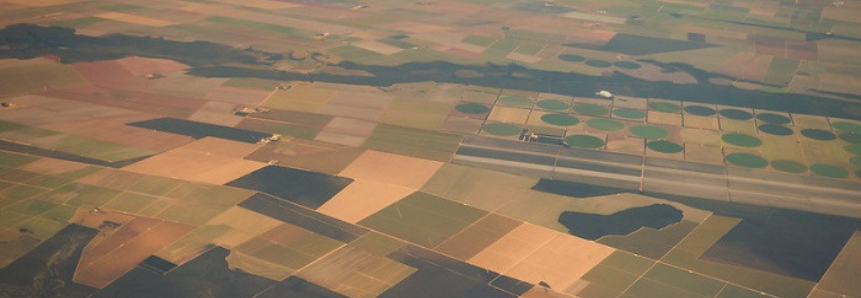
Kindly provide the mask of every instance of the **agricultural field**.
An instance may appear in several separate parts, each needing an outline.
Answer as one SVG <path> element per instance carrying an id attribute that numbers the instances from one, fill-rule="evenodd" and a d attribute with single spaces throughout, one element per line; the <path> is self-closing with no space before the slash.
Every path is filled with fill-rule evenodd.
<path id="1" fill-rule="evenodd" d="M 861 298 L 861 103 L 861 6 L 856 1 L 554 0 L 349 1 L 345 0 L 154 1 L 106 0 L 5 0 L 0 9 L 0 297 L 13 297 L 445 298 Z"/>

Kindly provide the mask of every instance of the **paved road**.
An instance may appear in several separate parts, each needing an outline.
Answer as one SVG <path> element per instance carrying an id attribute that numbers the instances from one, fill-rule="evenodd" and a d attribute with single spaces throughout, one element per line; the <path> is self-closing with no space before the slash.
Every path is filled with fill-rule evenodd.
<path id="1" fill-rule="evenodd" d="M 509 140 L 472 136 L 468 136 L 461 144 L 452 161 L 455 163 L 544 178 L 555 179 L 657 193 L 785 208 L 861 218 L 861 183 L 853 181 L 815 177 L 807 175 L 774 172 L 730 166 L 705 164 L 615 153 Z"/>

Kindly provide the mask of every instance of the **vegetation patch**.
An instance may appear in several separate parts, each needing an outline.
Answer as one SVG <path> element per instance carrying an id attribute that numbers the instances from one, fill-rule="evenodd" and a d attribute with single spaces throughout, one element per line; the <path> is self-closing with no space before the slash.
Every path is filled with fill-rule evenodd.
<path id="1" fill-rule="evenodd" d="M 651 102 L 648 104 L 648 108 L 655 111 L 671 113 L 677 113 L 681 111 L 681 108 L 676 104 L 664 102 Z"/>
<path id="2" fill-rule="evenodd" d="M 572 126 L 577 124 L 581 121 L 579 119 L 571 115 L 567 114 L 552 113 L 550 114 L 546 114 L 541 117 L 542 121 L 549 124 L 559 126 Z"/>
<path id="3" fill-rule="evenodd" d="M 694 106 L 686 106 L 684 109 L 686 113 L 701 116 L 712 116 L 716 114 L 717 113 L 715 109 L 709 107 L 693 105 Z"/>
<path id="4" fill-rule="evenodd" d="M 605 107 L 598 105 L 594 104 L 578 103 L 573 106 L 573 111 L 576 113 L 585 115 L 590 116 L 601 116 L 605 115 L 609 113 L 609 109 Z"/>
<path id="5" fill-rule="evenodd" d="M 493 123 L 484 125 L 483 131 L 489 134 L 497 136 L 512 136 L 520 134 L 522 130 L 521 128 L 515 125 L 503 123 Z"/>
<path id="6" fill-rule="evenodd" d="M 655 141 L 648 142 L 647 147 L 652 150 L 657 152 L 664 153 L 670 153 L 668 154 L 677 153 L 683 151 L 683 147 L 676 143 L 664 140 L 659 140 Z"/>
<path id="7" fill-rule="evenodd" d="M 620 122 L 614 120 L 599 118 L 595 118 L 587 121 L 586 123 L 589 127 L 600 130 L 607 131 L 617 131 L 623 129 L 624 125 Z"/>
<path id="8" fill-rule="evenodd" d="M 740 166 L 750 168 L 761 168 L 765 167 L 769 164 L 767 160 L 759 156 L 747 153 L 732 153 L 725 156 L 727 162 Z"/>
<path id="9" fill-rule="evenodd" d="M 749 112 L 737 109 L 723 109 L 720 111 L 720 115 L 726 118 L 736 120 L 749 120 L 753 118 L 753 115 Z"/>
<path id="10" fill-rule="evenodd" d="M 570 135 L 565 138 L 565 143 L 570 146 L 574 147 L 587 148 L 600 148 L 604 146 L 604 141 L 597 137 L 589 135 Z"/>
<path id="11" fill-rule="evenodd" d="M 617 116 L 618 117 L 626 119 L 642 119 L 646 117 L 647 116 L 646 112 L 637 109 L 629 108 L 618 108 L 613 111 L 613 115 Z"/>
<path id="12" fill-rule="evenodd" d="M 800 132 L 802 135 L 810 139 L 824 141 L 836 140 L 836 136 L 832 133 L 828 131 L 820 129 L 802 129 Z"/>
<path id="13" fill-rule="evenodd" d="M 757 147 L 762 145 L 762 141 L 758 138 L 750 135 L 739 133 L 728 133 L 730 134 L 725 134 L 721 137 L 723 141 L 729 144 L 741 147 Z"/>
<path id="14" fill-rule="evenodd" d="M 831 178 L 844 178 L 848 177 L 849 173 L 846 169 L 838 166 L 826 164 L 815 164 L 810 166 L 810 171 L 817 175 L 826 177 Z"/>
<path id="15" fill-rule="evenodd" d="M 540 108 L 550 110 L 565 110 L 569 108 L 569 104 L 566 103 L 558 100 L 541 100 L 543 101 L 539 101 L 536 105 Z"/>
<path id="16" fill-rule="evenodd" d="M 769 124 L 773 124 L 782 125 L 790 123 L 792 121 L 787 117 L 779 114 L 769 113 L 758 113 L 756 116 L 757 119 L 764 122 Z"/>
<path id="17" fill-rule="evenodd" d="M 660 139 L 665 138 L 670 134 L 662 128 L 656 126 L 646 125 L 641 125 L 639 126 L 630 127 L 629 131 L 635 135 L 647 139 Z"/>
<path id="18" fill-rule="evenodd" d="M 793 134 L 795 132 L 790 128 L 782 125 L 770 124 L 763 124 L 758 127 L 760 131 L 771 135 L 782 136 L 788 136 Z"/>
<path id="19" fill-rule="evenodd" d="M 775 160 L 770 163 L 771 167 L 780 171 L 790 173 L 802 173 L 807 172 L 808 168 L 803 164 L 795 161 L 789 160 Z"/>
<path id="20" fill-rule="evenodd" d="M 463 103 L 456 106 L 455 109 L 460 112 L 466 114 L 476 115 L 481 114 L 485 114 L 489 112 L 490 108 L 485 105 L 477 103 Z"/>

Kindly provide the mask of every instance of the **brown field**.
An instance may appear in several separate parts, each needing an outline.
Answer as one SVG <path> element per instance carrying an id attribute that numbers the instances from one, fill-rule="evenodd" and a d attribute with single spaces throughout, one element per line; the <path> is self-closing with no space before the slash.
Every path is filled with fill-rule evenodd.
<path id="1" fill-rule="evenodd" d="M 183 148 L 187 149 L 205 151 L 209 153 L 227 156 L 230 157 L 241 158 L 248 155 L 262 147 L 262 145 L 252 144 L 211 137 L 207 137 L 185 145 Z"/>
<path id="2" fill-rule="evenodd" d="M 542 281 L 557 289 L 566 289 L 577 281 L 581 277 L 613 252 L 612 248 L 531 224 L 525 223 L 503 237 L 469 260 L 473 264 L 496 271 L 521 280 L 536 284 Z"/>
<path id="3" fill-rule="evenodd" d="M 77 180 L 77 182 L 99 186 L 118 189 L 125 189 L 138 182 L 144 175 L 137 173 L 130 172 L 119 170 L 120 169 L 105 168 L 100 171 Z"/>
<path id="4" fill-rule="evenodd" d="M 771 56 L 763 55 L 758 55 L 757 53 L 747 52 L 742 52 L 735 55 L 727 61 L 725 62 L 723 66 L 719 67 L 717 71 L 734 77 L 747 80 L 758 81 L 764 80 L 772 59 Z M 758 53 L 760 47 L 758 45 Z"/>
<path id="5" fill-rule="evenodd" d="M 98 288 L 103 288 L 136 266 L 145 259 L 163 247 L 190 232 L 193 228 L 185 225 L 169 222 L 161 222 L 152 227 L 142 231 L 133 238 L 123 242 L 119 246 L 115 246 L 108 253 L 101 255 L 94 261 L 78 267 L 74 278 L 76 282 Z"/>
<path id="6" fill-rule="evenodd" d="M 415 189 L 408 188 L 371 181 L 360 181 L 352 183 L 323 205 L 316 210 L 319 212 L 351 223 L 355 223 L 383 209 L 414 192 Z"/>
<path id="7" fill-rule="evenodd" d="M 19 169 L 44 174 L 52 175 L 64 173 L 86 168 L 88 165 L 81 163 L 72 162 L 49 158 L 43 158 L 19 167 Z"/>
<path id="8" fill-rule="evenodd" d="M 280 265 L 257 258 L 245 253 L 234 250 L 233 249 L 225 259 L 228 263 L 229 268 L 232 270 L 238 269 L 251 274 L 268 278 L 273 280 L 280 281 L 285 279 L 294 273 L 294 270 Z"/>
<path id="9" fill-rule="evenodd" d="M 723 164 L 723 156 L 722 151 L 720 147 L 712 146 L 708 146 L 692 143 L 686 143 L 684 147 L 685 147 L 684 156 L 685 160 L 696 162 L 706 163 L 713 164 Z"/>
<path id="10" fill-rule="evenodd" d="M 659 112 L 651 110 L 647 112 L 647 122 L 654 124 L 663 124 L 676 126 L 680 126 L 682 123 L 682 119 L 681 114 L 677 113 L 673 113 Z"/>
<path id="11" fill-rule="evenodd" d="M 156 151 L 160 152 L 172 149 L 183 144 L 193 141 L 191 137 L 145 129 L 127 125 L 125 123 L 140 120 L 145 120 L 145 118 L 126 121 L 118 121 L 124 119 L 83 119 L 65 122 L 44 126 L 43 127 L 47 129 L 78 135 L 138 148 Z"/>
<path id="12" fill-rule="evenodd" d="M 134 75 L 116 61 L 100 61 L 98 62 L 83 62 L 72 64 L 73 68 L 92 84 L 97 86 L 106 87 L 128 86 L 130 85 L 145 86 L 153 84 L 144 77 Z"/>
<path id="13" fill-rule="evenodd" d="M 644 155 L 644 148 L 645 144 L 643 139 L 635 137 L 623 137 L 613 136 L 608 138 L 606 148 L 608 151 L 624 153 L 638 155 Z"/>
<path id="14" fill-rule="evenodd" d="M 219 154 L 218 152 L 234 153 L 249 149 L 246 143 L 223 140 L 224 141 L 201 140 L 182 147 L 171 150 L 123 168 L 128 171 L 151 175 L 215 184 L 222 184 L 226 183 L 265 166 L 265 163 L 250 161 L 238 157 Z M 198 149 L 196 142 L 221 142 L 222 145 L 215 148 Z M 217 152 L 210 152 L 205 150 L 214 150 Z"/>
<path id="15" fill-rule="evenodd" d="M 104 233 L 100 235 L 104 236 L 116 230 L 111 227 L 102 225 L 107 221 L 116 223 L 123 225 L 137 218 L 133 216 L 115 212 L 100 210 L 96 210 L 85 208 L 81 208 L 76 210 L 76 211 L 72 218 L 67 222 L 95 229 L 103 230 Z"/>
<path id="16" fill-rule="evenodd" d="M 799 127 L 808 128 L 815 128 L 819 129 L 830 130 L 831 128 L 827 117 L 810 115 L 798 114 L 793 114 L 792 117 L 795 126 Z"/>
<path id="17" fill-rule="evenodd" d="M 371 134 L 376 127 L 376 123 L 362 120 L 339 117 L 335 117 L 325 126 L 315 138 L 315 140 L 355 147 L 361 146 L 364 142 Z"/>
<path id="18" fill-rule="evenodd" d="M 111 107 L 115 107 L 168 116 L 181 118 L 185 118 L 189 116 L 206 103 L 205 100 L 193 98 L 130 91 L 114 92 L 113 90 L 100 87 L 90 86 L 67 88 L 60 90 L 53 90 L 41 93 L 45 95 L 75 101 Z M 125 98 L 125 100 L 117 100 L 117 96 Z"/>
<path id="19" fill-rule="evenodd" d="M 856 231 L 839 254 L 818 284 L 817 288 L 840 294 L 849 295 L 856 293 L 861 293 L 861 283 L 858 283 L 859 270 L 861 270 L 861 231 Z"/>
<path id="20" fill-rule="evenodd" d="M 96 15 L 96 17 L 135 24 L 146 26 L 155 27 L 164 27 L 173 25 L 177 24 L 169 21 L 168 21 L 135 15 L 125 13 L 115 12 L 109 12 Z"/>
<path id="21" fill-rule="evenodd" d="M 236 88 L 223 86 L 219 86 L 214 88 L 209 92 L 205 94 L 204 99 L 226 103 L 245 105 L 253 106 L 261 103 L 269 96 L 270 92 L 260 90 Z"/>
<path id="22" fill-rule="evenodd" d="M 717 117 L 709 117 L 693 115 L 689 114 L 685 114 L 683 117 L 684 126 L 692 128 L 699 128 L 713 130 L 719 130 L 720 128 L 719 122 Z"/>
<path id="23" fill-rule="evenodd" d="M 212 243 L 230 249 L 232 249 L 244 243 L 281 224 L 282 222 L 258 213 L 239 207 L 232 207 L 213 218 L 204 225 L 207 226 L 225 226 L 231 229 L 219 235 L 218 237 L 211 239 Z"/>
<path id="24" fill-rule="evenodd" d="M 419 189 L 442 166 L 442 162 L 375 151 L 371 150 L 367 150 L 345 169 L 339 175 L 360 180 L 365 180 L 391 184 L 414 189 Z"/>
<path id="25" fill-rule="evenodd" d="M 172 60 L 135 57 L 129 57 L 116 60 L 115 61 L 124 69 L 129 73 L 135 76 L 144 76 L 148 74 L 153 74 L 158 73 L 160 74 L 173 72 L 187 69 L 189 66 Z"/>
<path id="26" fill-rule="evenodd" d="M 233 111 L 238 107 L 235 104 L 211 101 L 205 104 L 197 111 L 191 115 L 186 119 L 193 121 L 231 127 L 235 127 L 245 118 L 234 115 Z"/>
<path id="27" fill-rule="evenodd" d="M 507 107 L 495 106 L 490 113 L 487 119 L 489 121 L 495 121 L 505 123 L 523 124 L 526 123 L 530 113 L 530 109 L 513 108 Z"/>
<path id="28" fill-rule="evenodd" d="M 264 162 L 269 162 L 275 160 L 280 165 L 303 169 L 330 174 L 335 174 L 339 173 L 357 158 L 365 149 L 310 140 L 310 141 L 294 139 L 288 143 L 277 146 L 265 146 L 247 156 L 246 159 Z"/>

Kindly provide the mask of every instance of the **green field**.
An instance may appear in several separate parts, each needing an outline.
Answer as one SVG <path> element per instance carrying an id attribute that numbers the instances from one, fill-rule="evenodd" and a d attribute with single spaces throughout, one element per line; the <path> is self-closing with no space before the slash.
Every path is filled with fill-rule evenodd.
<path id="1" fill-rule="evenodd" d="M 365 148 L 399 154 L 424 158 L 442 161 L 447 161 L 457 149 L 462 137 L 458 135 L 445 133 L 405 128 L 387 125 L 377 125 L 371 136 L 367 140 L 364 144 Z"/>

